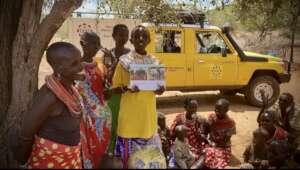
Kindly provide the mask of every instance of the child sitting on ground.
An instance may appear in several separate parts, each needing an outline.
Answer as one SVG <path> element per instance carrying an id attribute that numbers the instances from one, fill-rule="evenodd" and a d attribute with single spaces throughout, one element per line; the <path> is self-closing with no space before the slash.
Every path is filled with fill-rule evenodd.
<path id="1" fill-rule="evenodd" d="M 165 114 L 161 112 L 158 112 L 158 133 L 161 139 L 162 143 L 162 149 L 166 158 L 166 159 L 168 163 L 168 156 L 170 151 L 171 141 L 170 129 L 167 127 L 166 122 Z"/>
<path id="2" fill-rule="evenodd" d="M 247 147 L 243 155 L 245 163 L 250 163 L 256 169 L 262 167 L 263 165 L 261 164 L 263 160 L 267 160 L 266 150 L 267 148 L 267 142 L 269 135 L 268 131 L 261 127 L 260 127 L 253 132 L 253 136 L 252 143 L 249 145 Z"/>
<path id="3" fill-rule="evenodd" d="M 186 138 L 187 136 L 188 129 L 186 126 L 182 125 L 178 125 L 177 127 L 176 125 L 175 131 L 176 139 L 173 146 L 172 147 L 172 152 L 173 152 L 176 164 L 179 168 L 186 169 L 198 169 L 202 167 L 204 163 L 204 158 L 200 157 L 200 159 L 198 160 L 196 160 L 196 155 L 194 155 L 190 149 L 189 145 Z"/>
<path id="4" fill-rule="evenodd" d="M 291 151 L 290 148 L 291 148 L 290 145 L 287 140 L 273 140 L 269 145 L 267 149 L 267 159 L 268 159 L 265 164 L 266 164 L 266 167 L 263 168 L 276 169 L 287 169 L 294 168 L 288 163 L 288 159 L 290 156 Z"/>

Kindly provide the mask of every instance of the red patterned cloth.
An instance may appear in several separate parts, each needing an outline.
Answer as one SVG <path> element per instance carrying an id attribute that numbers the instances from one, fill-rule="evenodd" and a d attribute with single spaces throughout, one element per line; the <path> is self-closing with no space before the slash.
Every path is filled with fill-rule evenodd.
<path id="1" fill-rule="evenodd" d="M 223 169 L 229 164 L 231 155 L 231 149 L 230 147 L 226 148 L 216 147 L 208 147 L 207 149 L 206 147 L 205 164 L 206 166 L 212 169 Z"/>
<path id="2" fill-rule="evenodd" d="M 205 163 L 206 167 L 214 169 L 222 169 L 228 165 L 230 161 L 231 153 L 231 143 L 230 139 L 232 135 L 236 134 L 236 129 L 234 120 L 232 119 L 227 116 L 226 118 L 222 119 L 218 119 L 215 113 L 211 113 L 208 118 L 208 122 L 210 125 L 210 133 L 211 141 L 217 146 L 211 146 L 206 148 L 205 155 Z"/>
<path id="3" fill-rule="evenodd" d="M 48 168 L 55 169 L 82 169 L 82 167 L 80 155 L 80 144 L 76 146 L 69 146 L 61 144 L 42 138 L 35 136 L 35 139 L 31 155 L 27 162 L 29 170 L 30 169 L 50 169 Z"/>
<path id="4" fill-rule="evenodd" d="M 270 142 L 276 140 L 288 140 L 288 132 L 287 132 L 283 129 L 280 127 L 276 127 L 276 128 L 275 132 L 273 136 L 268 142 Z"/>
<path id="5" fill-rule="evenodd" d="M 83 112 L 83 119 L 80 125 L 80 129 L 82 149 L 82 153 L 83 167 L 86 169 L 93 169 L 98 168 L 101 159 L 107 150 L 111 137 L 111 113 L 110 109 L 105 102 L 103 93 L 104 89 L 103 76 L 102 72 L 99 68 L 96 63 L 85 63 L 84 68 L 86 79 L 78 83 L 77 86 L 79 92 L 83 100 L 84 105 Z"/>
<path id="6" fill-rule="evenodd" d="M 229 117 L 228 116 L 223 119 L 218 119 L 215 113 L 213 113 L 208 116 L 208 122 L 210 125 L 210 136 L 211 140 L 219 146 L 222 145 L 222 147 L 231 147 L 231 141 L 229 140 L 225 141 L 226 138 L 230 137 L 235 134 L 236 134 L 236 129 L 234 120 Z"/>
<path id="7" fill-rule="evenodd" d="M 197 136 L 198 132 L 199 134 L 199 129 L 197 128 L 196 121 L 194 120 L 187 120 L 185 116 L 185 113 L 181 113 L 177 115 L 171 126 L 171 133 L 174 134 L 176 126 L 182 124 L 180 125 L 184 125 L 189 129 L 187 133 L 187 137 L 188 143 L 190 147 L 190 149 L 196 156 L 196 158 L 197 160 L 205 147 L 205 145 L 204 141 L 199 139 Z"/>

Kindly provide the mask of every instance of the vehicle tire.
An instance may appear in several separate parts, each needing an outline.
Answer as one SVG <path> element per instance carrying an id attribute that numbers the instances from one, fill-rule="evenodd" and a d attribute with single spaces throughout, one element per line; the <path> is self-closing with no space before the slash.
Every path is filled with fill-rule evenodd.
<path id="1" fill-rule="evenodd" d="M 260 94 L 260 90 L 264 90 L 266 95 L 270 96 L 268 98 L 268 105 L 271 105 L 275 103 L 280 93 L 280 89 L 278 81 L 273 77 L 271 76 L 259 76 L 252 79 L 252 81 L 248 85 L 245 90 L 245 97 L 248 103 L 254 106 L 261 107 L 263 103 L 262 102 L 261 96 Z"/>
<path id="2" fill-rule="evenodd" d="M 236 95 L 237 91 L 238 90 L 220 90 L 220 94 L 229 96 L 233 96 Z"/>

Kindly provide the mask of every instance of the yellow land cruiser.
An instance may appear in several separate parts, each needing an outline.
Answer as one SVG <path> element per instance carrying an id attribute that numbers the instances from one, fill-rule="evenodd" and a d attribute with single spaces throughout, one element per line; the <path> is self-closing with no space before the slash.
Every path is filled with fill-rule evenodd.
<path id="1" fill-rule="evenodd" d="M 239 92 L 244 94 L 247 101 L 251 104 L 257 106 L 261 106 L 262 102 L 260 90 L 264 90 L 269 98 L 269 103 L 274 103 L 278 97 L 281 83 L 289 82 L 290 78 L 290 74 L 287 70 L 287 63 L 283 62 L 281 58 L 250 52 L 242 51 L 230 34 L 228 27 L 219 28 L 214 26 L 194 24 L 183 24 L 179 26 L 176 24 L 162 24 L 158 26 L 153 24 L 143 24 L 150 30 L 151 38 L 151 42 L 147 48 L 148 51 L 158 57 L 162 63 L 166 65 L 166 84 L 167 90 L 193 91 L 212 90 L 219 90 L 224 94 L 229 94 L 233 95 Z"/>

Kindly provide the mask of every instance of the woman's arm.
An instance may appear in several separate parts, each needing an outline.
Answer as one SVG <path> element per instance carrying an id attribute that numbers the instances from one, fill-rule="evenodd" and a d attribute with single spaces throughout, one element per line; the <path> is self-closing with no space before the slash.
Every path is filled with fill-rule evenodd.
<path id="1" fill-rule="evenodd" d="M 268 96 L 266 96 L 264 91 L 262 89 L 261 92 L 260 90 L 261 96 L 263 103 L 262 107 L 257 117 L 257 122 L 259 125 L 260 119 L 261 114 L 263 114 L 267 108 L 268 104 Z"/>
<path id="2" fill-rule="evenodd" d="M 112 83 L 112 88 L 111 88 L 113 93 L 119 94 L 123 94 L 124 93 L 128 90 L 127 86 L 124 85 L 122 77 L 122 67 L 119 62 L 116 67 L 116 69 L 113 76 Z"/>
<path id="3" fill-rule="evenodd" d="M 112 89 L 113 93 L 121 94 L 127 92 L 125 91 L 129 91 L 128 90 L 127 86 L 120 86 L 122 87 L 117 87 Z"/>
<path id="4" fill-rule="evenodd" d="M 160 86 L 155 92 L 154 90 L 155 94 L 160 95 L 164 93 L 165 89 L 165 87 L 164 86 Z"/>
<path id="5" fill-rule="evenodd" d="M 23 121 L 19 135 L 17 138 L 17 145 L 15 149 L 14 147 L 14 153 L 16 160 L 23 164 L 26 163 L 30 155 L 31 150 L 34 140 L 34 136 L 39 130 L 44 121 L 46 120 L 51 111 L 51 110 L 55 109 L 55 103 L 57 102 L 57 98 L 54 95 L 48 88 L 44 86 L 37 94 L 36 98 L 34 98 L 34 101 L 32 106 L 26 114 Z"/>

